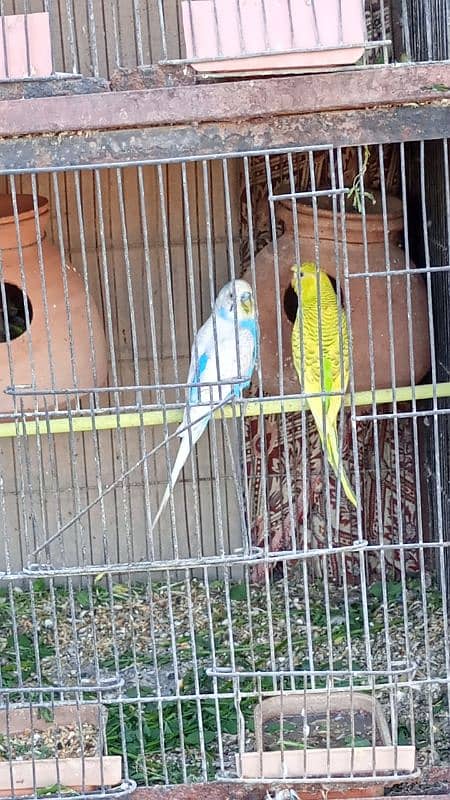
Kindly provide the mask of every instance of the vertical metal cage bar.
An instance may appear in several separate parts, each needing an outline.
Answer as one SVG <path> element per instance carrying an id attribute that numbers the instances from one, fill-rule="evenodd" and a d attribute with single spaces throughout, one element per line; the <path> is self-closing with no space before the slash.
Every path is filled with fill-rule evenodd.
<path id="1" fill-rule="evenodd" d="M 96 77 L 100 76 L 99 69 L 98 46 L 96 25 L 93 0 L 86 0 L 86 9 L 89 41 L 89 45 L 91 64 L 91 68 L 92 74 Z"/>
<path id="2" fill-rule="evenodd" d="M 430 335 L 431 377 L 433 388 L 433 412 L 437 409 L 436 382 L 437 384 L 435 343 L 434 331 L 435 327 L 434 312 L 432 300 L 432 287 L 430 269 L 431 264 L 428 234 L 428 222 L 426 200 L 426 177 L 425 154 L 425 143 L 421 140 L 419 148 L 420 186 L 420 206 L 424 252 L 424 259 L 426 270 L 427 297 Z M 430 668 L 427 660 L 431 657 L 429 638 L 429 619 L 425 573 L 425 562 L 423 550 L 420 550 L 421 580 L 421 594 L 424 630 L 424 645 L 427 662 L 426 669 L 428 678 L 430 675 Z M 442 512 L 441 501 L 442 493 L 439 449 L 435 446 L 435 471 L 437 502 L 438 528 L 442 526 Z M 428 710 L 430 746 L 433 752 L 434 750 L 433 706 L 431 688 L 427 685 L 426 696 Z M 435 443 L 439 440 L 439 423 L 437 415 L 433 413 L 433 427 Z"/>
<path id="3" fill-rule="evenodd" d="M 355 471 L 356 496 L 361 498 L 361 483 L 358 458 L 356 423 L 355 418 L 354 394 L 355 388 L 352 332 L 350 326 L 349 335 L 349 361 L 350 365 L 349 388 L 352 398 L 351 408 L 352 424 L 352 440 Z M 363 617 L 365 634 L 365 649 L 368 669 L 372 670 L 373 666 L 370 639 L 370 630 L 367 603 L 367 576 L 364 555 L 361 551 L 359 555 L 360 563 L 360 585 Z M 343 250 L 343 258 L 344 296 L 346 309 L 350 309 L 350 299 L 349 272 L 346 231 L 345 196 L 341 195 L 340 200 L 340 216 Z M 344 186 L 343 172 L 342 149 L 338 148 L 337 154 L 338 182 L 339 186 Z M 361 542 L 363 536 L 361 514 L 360 508 L 357 508 L 357 524 L 358 538 Z"/>
<path id="4" fill-rule="evenodd" d="M 212 185 L 212 179 L 209 173 L 207 161 L 202 161 L 202 168 L 205 222 L 206 230 L 206 250 L 208 269 L 209 294 L 211 309 L 214 305 L 215 293 L 215 269 L 213 245 L 212 197 L 211 193 Z M 212 503 L 215 497 L 217 511 L 216 518 L 215 545 L 216 552 L 225 554 L 225 536 L 224 515 L 220 487 L 219 459 L 217 429 L 214 423 L 210 428 L 210 451 L 212 459 L 214 485 L 212 495 Z M 217 374 L 220 378 L 220 369 L 216 319 L 213 316 L 213 327 L 215 359 Z M 201 531 L 202 526 L 200 526 L 198 541 L 198 553 L 204 554 L 205 550 L 205 545 Z"/>
<path id="5" fill-rule="evenodd" d="M 76 29 L 73 0 L 65 0 L 67 32 L 67 36 L 71 69 L 74 74 L 79 73 L 80 68 L 79 61 L 79 54 Z M 66 49 L 64 46 L 64 54 Z"/>
<path id="6" fill-rule="evenodd" d="M 256 288 L 255 241 L 253 218 L 254 209 L 253 211 L 251 184 L 250 177 L 250 163 L 248 157 L 244 157 L 243 162 L 245 191 L 248 219 L 248 232 L 250 259 L 250 269 L 252 280 L 252 286 Z M 260 440 L 262 462 L 267 465 L 267 457 L 265 441 L 265 419 L 261 408 L 258 421 L 259 423 L 259 428 L 258 432 Z M 270 521 L 266 503 L 264 503 L 263 510 L 263 530 L 264 548 L 268 550 L 269 539 L 268 541 Z M 259 358 L 256 367 L 258 382 L 258 392 L 263 395 L 262 369 L 261 362 Z M 261 486 L 261 490 L 264 498 L 267 497 L 267 490 L 266 469 L 262 471 Z M 255 291 L 256 315 L 258 326 L 260 323 L 257 293 Z"/>
<path id="7" fill-rule="evenodd" d="M 157 326 L 153 299 L 154 295 L 154 287 L 152 273 L 153 263 L 151 255 L 147 215 L 147 199 L 145 191 L 145 183 L 143 167 L 138 167 L 139 209 L 143 246 L 145 277 L 146 299 L 149 315 L 150 340 L 151 344 L 148 349 L 148 358 L 152 360 L 154 382 L 161 385 L 161 368 L 159 360 L 158 347 Z M 142 411 L 139 431 L 141 459 L 143 459 L 142 468 L 144 491 L 146 531 L 146 550 L 148 558 L 155 559 L 155 545 L 153 535 L 150 506 L 150 476 L 148 460 L 143 458 L 147 450 L 147 433 L 143 421 Z M 158 389 L 156 393 L 156 401 L 162 405 L 163 395 Z"/>
<path id="8" fill-rule="evenodd" d="M 303 549 L 306 551 L 308 547 L 308 473 L 307 459 L 308 426 L 305 408 L 302 405 L 301 414 L 302 438 L 302 460 L 301 464 L 302 474 L 302 505 L 304 512 L 302 530 Z M 299 235 L 299 227 L 297 213 L 297 202 L 292 195 L 292 215 L 294 239 L 295 263 L 300 265 L 301 261 L 301 253 Z M 295 190 L 295 179 L 292 154 L 288 154 L 288 164 L 290 191 L 294 196 Z M 300 386 L 304 384 L 305 358 L 304 347 L 300 347 Z M 298 324 L 302 325 L 302 310 L 300 302 L 297 309 Z M 292 526 L 292 535 L 293 548 L 297 547 L 297 542 L 295 536 L 295 526 Z"/>
<path id="9" fill-rule="evenodd" d="M 276 310 L 277 352 L 279 383 L 279 393 L 282 397 L 284 393 L 283 368 L 283 355 L 281 305 L 281 291 L 279 275 L 279 259 L 277 243 L 276 215 L 275 204 L 273 198 L 274 193 L 272 179 L 270 156 L 266 154 L 265 159 L 265 166 L 269 200 L 270 226 L 274 260 L 274 279 Z M 286 461 L 286 477 L 288 489 L 288 497 L 289 519 L 291 535 L 291 539 L 295 540 L 295 533 L 294 510 L 292 494 L 292 483 L 290 469 L 289 459 L 287 456 Z M 281 427 L 284 453 L 288 454 L 289 450 L 288 445 L 286 422 L 285 414 L 282 410 L 281 417 Z"/>
<path id="10" fill-rule="evenodd" d="M 145 61 L 143 43 L 143 37 L 141 21 L 142 12 L 140 0 L 133 0 L 133 18 L 136 44 L 137 62 L 138 65 L 143 65 Z"/>

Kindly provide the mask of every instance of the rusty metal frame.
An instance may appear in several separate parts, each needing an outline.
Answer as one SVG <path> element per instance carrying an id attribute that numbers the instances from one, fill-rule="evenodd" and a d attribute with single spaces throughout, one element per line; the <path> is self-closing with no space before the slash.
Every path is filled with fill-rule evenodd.
<path id="1" fill-rule="evenodd" d="M 450 62 L 428 64 L 406 64 L 347 70 L 327 74 L 301 75 L 286 77 L 274 77 L 256 80 L 219 82 L 187 86 L 114 92 L 6 100 L 0 101 L 0 136 L 19 136 L 28 134 L 55 133 L 132 128 L 235 121 L 263 117 L 280 117 L 295 114 L 316 114 L 338 110 L 361 109 L 382 106 L 395 106 L 407 104 L 450 100 Z"/>
<path id="2" fill-rule="evenodd" d="M 450 134 L 450 102 L 436 101 L 429 104 L 392 107 L 384 106 L 372 109 L 327 112 L 275 117 L 264 117 L 242 121 L 125 129 L 71 132 L 57 135 L 35 135 L 0 138 L 0 172 L 4 173 L 92 168 L 144 163 L 169 163 L 203 158 L 210 159 L 268 150 L 275 152 L 304 147 L 351 146 L 449 138 Z"/>
<path id="3" fill-rule="evenodd" d="M 268 792 L 273 795 L 285 787 L 280 784 L 259 784 L 248 785 L 236 783 L 215 782 L 184 785 L 143 787 L 139 787 L 132 795 L 133 800 L 266 800 Z M 386 800 L 386 796 L 375 796 L 368 792 L 368 787 L 361 787 L 356 784 L 351 787 L 324 787 L 319 784 L 295 788 L 302 800 L 316 800 L 320 797 L 324 800 L 360 800 L 363 796 L 373 800 Z M 425 770 L 428 785 L 432 786 L 434 793 L 422 794 L 392 795 L 395 800 L 427 800 L 450 800 L 450 767 L 430 767 Z M 419 777 L 414 783 L 419 791 L 421 781 Z M 290 786 L 287 782 L 285 788 Z"/>
<path id="4" fill-rule="evenodd" d="M 181 161 L 199 157 L 212 158 L 266 149 L 352 145 L 447 138 L 450 133 L 450 63 L 441 64 L 392 66 L 319 75 L 311 75 L 133 91 L 6 101 L 0 102 L 0 169 L 1 173 L 109 166 L 120 164 Z"/>
<path id="5" fill-rule="evenodd" d="M 271 789 L 270 785 L 258 786 L 245 786 L 233 784 L 207 783 L 209 784 L 180 785 L 168 787 L 139 788 L 131 796 L 133 800 L 265 800 L 267 793 Z M 345 793 L 327 789 L 321 793 L 330 800 L 350 800 L 354 798 L 360 800 L 361 796 L 356 787 L 353 795 L 350 790 Z M 450 800 L 450 793 L 439 794 L 415 795 L 395 795 L 395 800 L 446 800 Z M 317 795 L 310 791 L 305 792 L 302 787 L 300 795 L 303 800 L 315 799 Z M 272 788 L 274 792 L 279 792 L 283 787 L 278 784 Z M 386 796 L 373 797 L 369 800 L 386 800 Z M 320 786 L 317 791 L 320 795 Z"/>
<path id="6" fill-rule="evenodd" d="M 277 784 L 272 787 L 268 784 L 260 785 L 250 785 L 222 783 L 212 783 L 170 786 L 140 787 L 132 795 L 133 800 L 266 800 L 268 791 L 271 795 L 283 789 L 283 785 Z M 363 796 L 362 789 L 355 784 L 354 787 L 343 790 L 336 788 L 313 786 L 299 788 L 295 787 L 303 800 L 315 800 L 319 796 L 329 800 L 349 800 L 353 798 L 360 800 Z M 429 772 L 436 772 L 436 776 L 441 779 L 441 784 L 444 788 L 444 792 L 440 793 L 423 795 L 419 794 L 395 795 L 395 800 L 425 800 L 450 800 L 450 770 L 438 768 Z M 386 800 L 386 796 L 372 796 L 368 795 L 366 786 L 366 796 L 373 800 Z M 286 789 L 290 785 L 286 783 Z"/>

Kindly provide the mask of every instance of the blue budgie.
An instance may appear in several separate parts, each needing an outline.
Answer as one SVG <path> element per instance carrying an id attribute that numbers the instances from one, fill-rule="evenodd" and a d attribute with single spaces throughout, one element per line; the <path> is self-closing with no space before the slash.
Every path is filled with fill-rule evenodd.
<path id="1" fill-rule="evenodd" d="M 199 439 L 207 426 L 215 408 L 222 406 L 234 396 L 238 398 L 242 395 L 243 390 L 249 386 L 258 354 L 259 333 L 257 324 L 252 290 L 249 284 L 242 280 L 235 280 L 226 284 L 218 294 L 212 314 L 197 333 L 192 349 L 187 384 L 200 383 L 213 384 L 219 381 L 240 379 L 238 383 L 223 383 L 219 385 L 193 386 L 189 389 L 188 399 L 182 422 L 178 429 L 181 442 L 171 475 L 172 488 L 188 458 L 191 448 Z M 170 495 L 170 484 L 166 489 L 159 509 L 153 521 L 154 528 L 167 503 Z"/>

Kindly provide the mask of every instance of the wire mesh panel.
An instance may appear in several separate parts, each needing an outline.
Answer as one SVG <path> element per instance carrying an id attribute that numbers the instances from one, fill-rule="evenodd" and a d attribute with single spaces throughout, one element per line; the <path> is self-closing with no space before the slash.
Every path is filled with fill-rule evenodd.
<path id="1" fill-rule="evenodd" d="M 395 43 L 397 60 L 414 60 L 419 57 L 415 40 L 419 14 L 423 36 L 419 56 L 422 61 L 440 60 L 444 51 L 436 49 L 436 30 L 448 36 L 448 9 L 445 0 L 425 0 L 416 7 L 413 3 L 383 0 L 247 0 L 117 0 L 108 3 L 103 0 L 2 0 L 0 4 L 0 80 L 44 77 L 65 73 L 107 78 L 119 68 L 142 67 L 158 63 L 191 64 L 199 73 L 254 73 L 307 70 L 391 62 Z"/>
<path id="2" fill-rule="evenodd" d="M 436 360 L 436 343 L 448 322 L 439 289 L 450 267 L 429 247 L 428 147 L 443 176 L 436 195 L 448 218 L 448 140 L 431 143 L 288 149 L 160 163 L 2 175 L 0 224 L 2 345 L 0 512 L 3 542 L 0 565 L 1 786 L 56 792 L 128 793 L 134 785 L 215 779 L 317 783 L 395 784 L 415 777 L 418 769 L 448 763 L 450 653 L 445 531 L 442 523 L 448 474 L 440 459 L 424 461 L 422 430 L 448 418 L 449 385 Z M 174 423 L 182 423 L 189 446 L 183 474 L 173 472 L 179 444 Z M 435 497 L 440 513 L 429 517 L 424 463 L 442 492 Z M 243 374 L 249 331 L 260 333 L 252 374 Z M 197 442 L 194 414 L 201 406 L 212 419 Z M 213 382 L 200 380 L 208 357 L 220 367 Z M 157 522 L 156 515 L 167 484 L 170 497 Z M 212 313 L 209 339 L 198 331 Z M 333 397 L 336 417 L 326 416 Z"/>

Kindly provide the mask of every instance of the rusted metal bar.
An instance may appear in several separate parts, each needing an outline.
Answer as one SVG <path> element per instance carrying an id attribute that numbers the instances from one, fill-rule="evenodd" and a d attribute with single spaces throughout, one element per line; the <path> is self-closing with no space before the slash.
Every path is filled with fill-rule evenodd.
<path id="1" fill-rule="evenodd" d="M 106 79 L 78 76 L 65 76 L 39 79 L 10 80 L 0 82 L 0 102 L 4 104 L 8 101 L 27 100 L 46 97 L 51 98 L 70 95 L 90 95 L 94 93 L 104 93 L 109 91 L 109 83 Z"/>
<path id="2" fill-rule="evenodd" d="M 196 72 L 190 65 L 179 65 L 157 64 L 159 65 L 141 66 L 130 68 L 119 68 L 111 75 L 110 86 L 112 91 L 130 91 L 172 87 L 217 82 L 216 78 Z"/>
<path id="3" fill-rule="evenodd" d="M 132 796 L 132 800 L 264 800 L 267 792 L 271 787 L 267 785 L 257 786 L 221 783 L 211 783 L 207 784 L 183 785 L 168 787 L 138 788 Z M 367 790 L 365 794 L 356 786 L 343 792 L 336 790 L 327 790 L 326 795 L 329 800 L 350 800 L 356 798 L 368 797 Z M 450 793 L 442 794 L 415 794 L 395 795 L 395 800 L 422 800 L 426 795 L 426 800 L 450 800 Z M 314 800 L 321 795 L 320 787 L 315 791 L 301 787 L 301 794 L 302 800 Z M 378 796 L 370 795 L 371 800 L 385 800 L 385 796 Z M 282 788 L 278 785 L 273 787 L 274 793 Z"/>
<path id="4" fill-rule="evenodd" d="M 428 65 L 395 65 L 330 73 L 197 85 L 124 92 L 103 93 L 94 95 L 44 98 L 21 101 L 4 101 L 1 106 L 0 123 L 0 135 L 4 136 L 82 130 L 111 129 L 225 121 L 265 117 L 278 117 L 292 114 L 294 109 L 297 114 L 321 113 L 326 111 L 356 108 L 360 109 L 380 105 L 396 105 L 450 98 L 450 63 L 437 63 Z"/>
<path id="5" fill-rule="evenodd" d="M 216 782 L 200 784 L 180 785 L 169 787 L 142 787 L 137 789 L 133 795 L 133 800 L 204 800 L 251 800 L 265 800 L 268 791 L 273 794 L 284 787 L 279 784 L 272 786 L 265 784 L 246 785 L 237 783 Z M 422 785 L 427 785 L 426 800 L 450 800 L 450 769 L 446 767 L 433 767 L 424 770 L 423 777 L 407 784 L 409 790 L 414 784 L 417 788 L 417 794 L 409 793 L 391 795 L 398 800 L 423 800 L 424 795 L 419 793 Z M 377 793 L 379 789 L 375 786 L 358 786 L 356 782 L 354 786 L 327 788 L 326 795 L 328 800 L 349 800 L 353 798 L 369 797 L 373 800 L 384 800 Z M 293 787 L 301 796 L 302 800 L 315 800 L 323 797 L 323 789 L 320 785 L 299 787 L 286 783 L 285 788 Z"/>
<path id="6" fill-rule="evenodd" d="M 175 162 L 203 157 L 211 159 L 260 151 L 267 148 L 271 152 L 312 147 L 361 145 L 377 143 L 404 142 L 447 138 L 449 129 L 449 102 L 438 101 L 430 104 L 347 111 L 341 111 L 199 125 L 151 127 L 110 131 L 105 130 L 60 134 L 56 136 L 28 136 L 0 139 L 0 173 L 54 170 L 99 167 L 135 163 Z"/>

